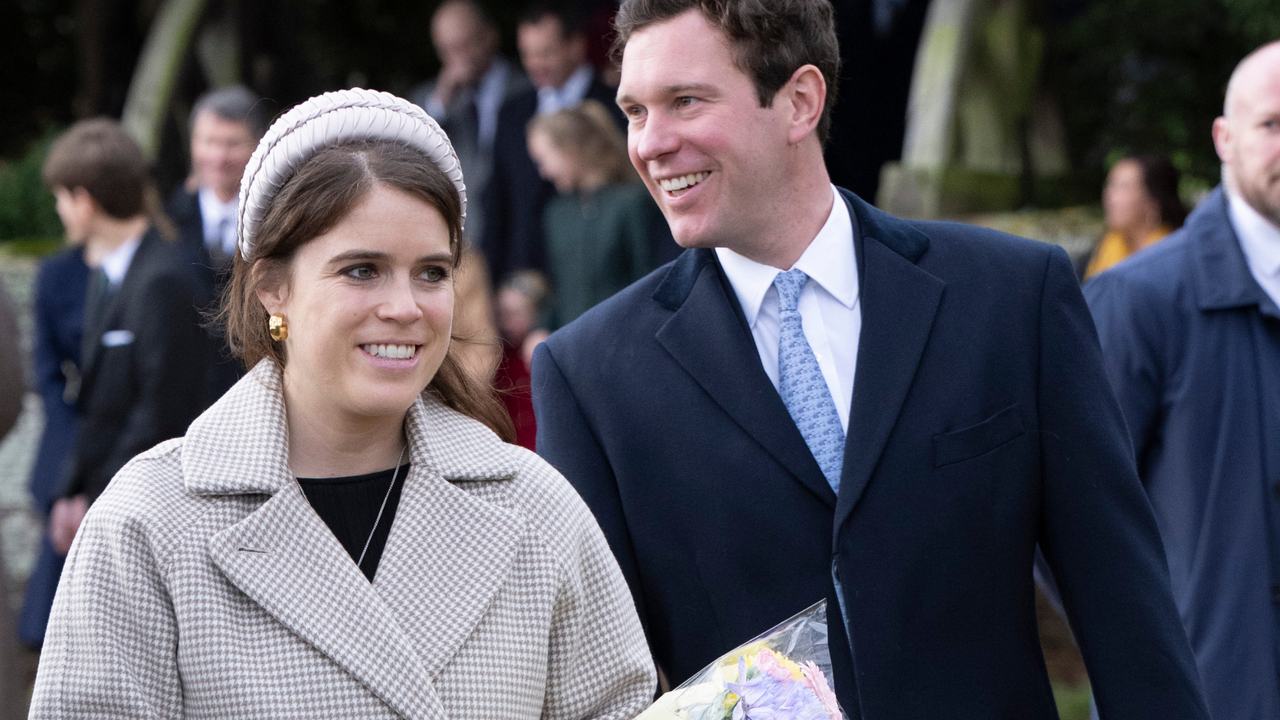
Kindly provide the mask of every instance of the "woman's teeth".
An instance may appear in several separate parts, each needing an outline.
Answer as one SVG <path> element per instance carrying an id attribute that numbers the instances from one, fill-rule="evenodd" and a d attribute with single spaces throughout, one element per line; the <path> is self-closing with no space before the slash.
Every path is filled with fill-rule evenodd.
<path id="1" fill-rule="evenodd" d="M 361 346 L 364 351 L 376 357 L 386 359 L 407 359 L 413 357 L 416 351 L 416 345 L 397 345 L 377 344 L 375 345 L 363 345 Z"/>
<path id="2" fill-rule="evenodd" d="M 669 192 L 674 192 L 686 189 L 700 183 L 708 177 L 709 172 L 705 171 L 679 177 L 658 181 L 663 190 Z"/>

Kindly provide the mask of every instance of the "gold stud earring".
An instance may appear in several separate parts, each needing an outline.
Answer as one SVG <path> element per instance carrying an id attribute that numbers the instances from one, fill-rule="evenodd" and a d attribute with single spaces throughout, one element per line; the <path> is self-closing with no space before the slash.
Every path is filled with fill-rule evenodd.
<path id="1" fill-rule="evenodd" d="M 268 325 L 269 333 L 273 340 L 278 341 L 283 341 L 287 339 L 288 335 L 288 327 L 284 315 L 280 313 L 275 313 L 270 316 Z"/>

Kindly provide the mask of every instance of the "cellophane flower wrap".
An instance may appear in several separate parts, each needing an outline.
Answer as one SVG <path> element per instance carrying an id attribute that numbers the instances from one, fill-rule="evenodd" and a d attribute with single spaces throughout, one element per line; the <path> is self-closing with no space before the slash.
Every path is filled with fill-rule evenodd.
<path id="1" fill-rule="evenodd" d="M 822 600 L 748 643 L 726 654 L 675 689 L 668 692 L 636 719 L 641 720 L 846 720 L 833 690 L 827 626 L 826 601 Z"/>

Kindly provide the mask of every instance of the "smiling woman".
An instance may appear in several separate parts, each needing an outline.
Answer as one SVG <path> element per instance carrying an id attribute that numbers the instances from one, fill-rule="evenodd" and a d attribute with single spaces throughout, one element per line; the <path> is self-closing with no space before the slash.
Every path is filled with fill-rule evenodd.
<path id="1" fill-rule="evenodd" d="M 629 592 L 597 524 L 563 477 L 533 454 L 509 444 L 510 422 L 490 388 L 478 386 L 452 356 L 453 274 L 458 265 L 466 200 L 457 158 L 440 128 L 417 107 L 383 93 L 353 90 L 316 97 L 281 117 L 262 140 L 241 184 L 240 244 L 221 312 L 233 350 L 254 369 L 177 439 L 141 455 L 124 468 L 90 511 L 72 548 L 54 608 L 32 705 L 32 717 L 211 717 L 631 718 L 642 709 L 655 690 L 654 670 Z"/>

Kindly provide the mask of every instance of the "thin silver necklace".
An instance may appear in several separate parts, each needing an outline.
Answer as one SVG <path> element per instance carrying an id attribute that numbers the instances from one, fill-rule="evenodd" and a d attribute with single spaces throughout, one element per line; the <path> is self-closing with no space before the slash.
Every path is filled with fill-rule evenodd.
<path id="1" fill-rule="evenodd" d="M 407 442 L 397 461 L 391 482 L 377 514 L 372 528 L 357 562 L 357 567 L 362 569 L 362 564 L 374 534 L 378 526 L 393 488 L 398 477 L 398 473 L 401 466 L 404 454 L 407 449 Z"/>

